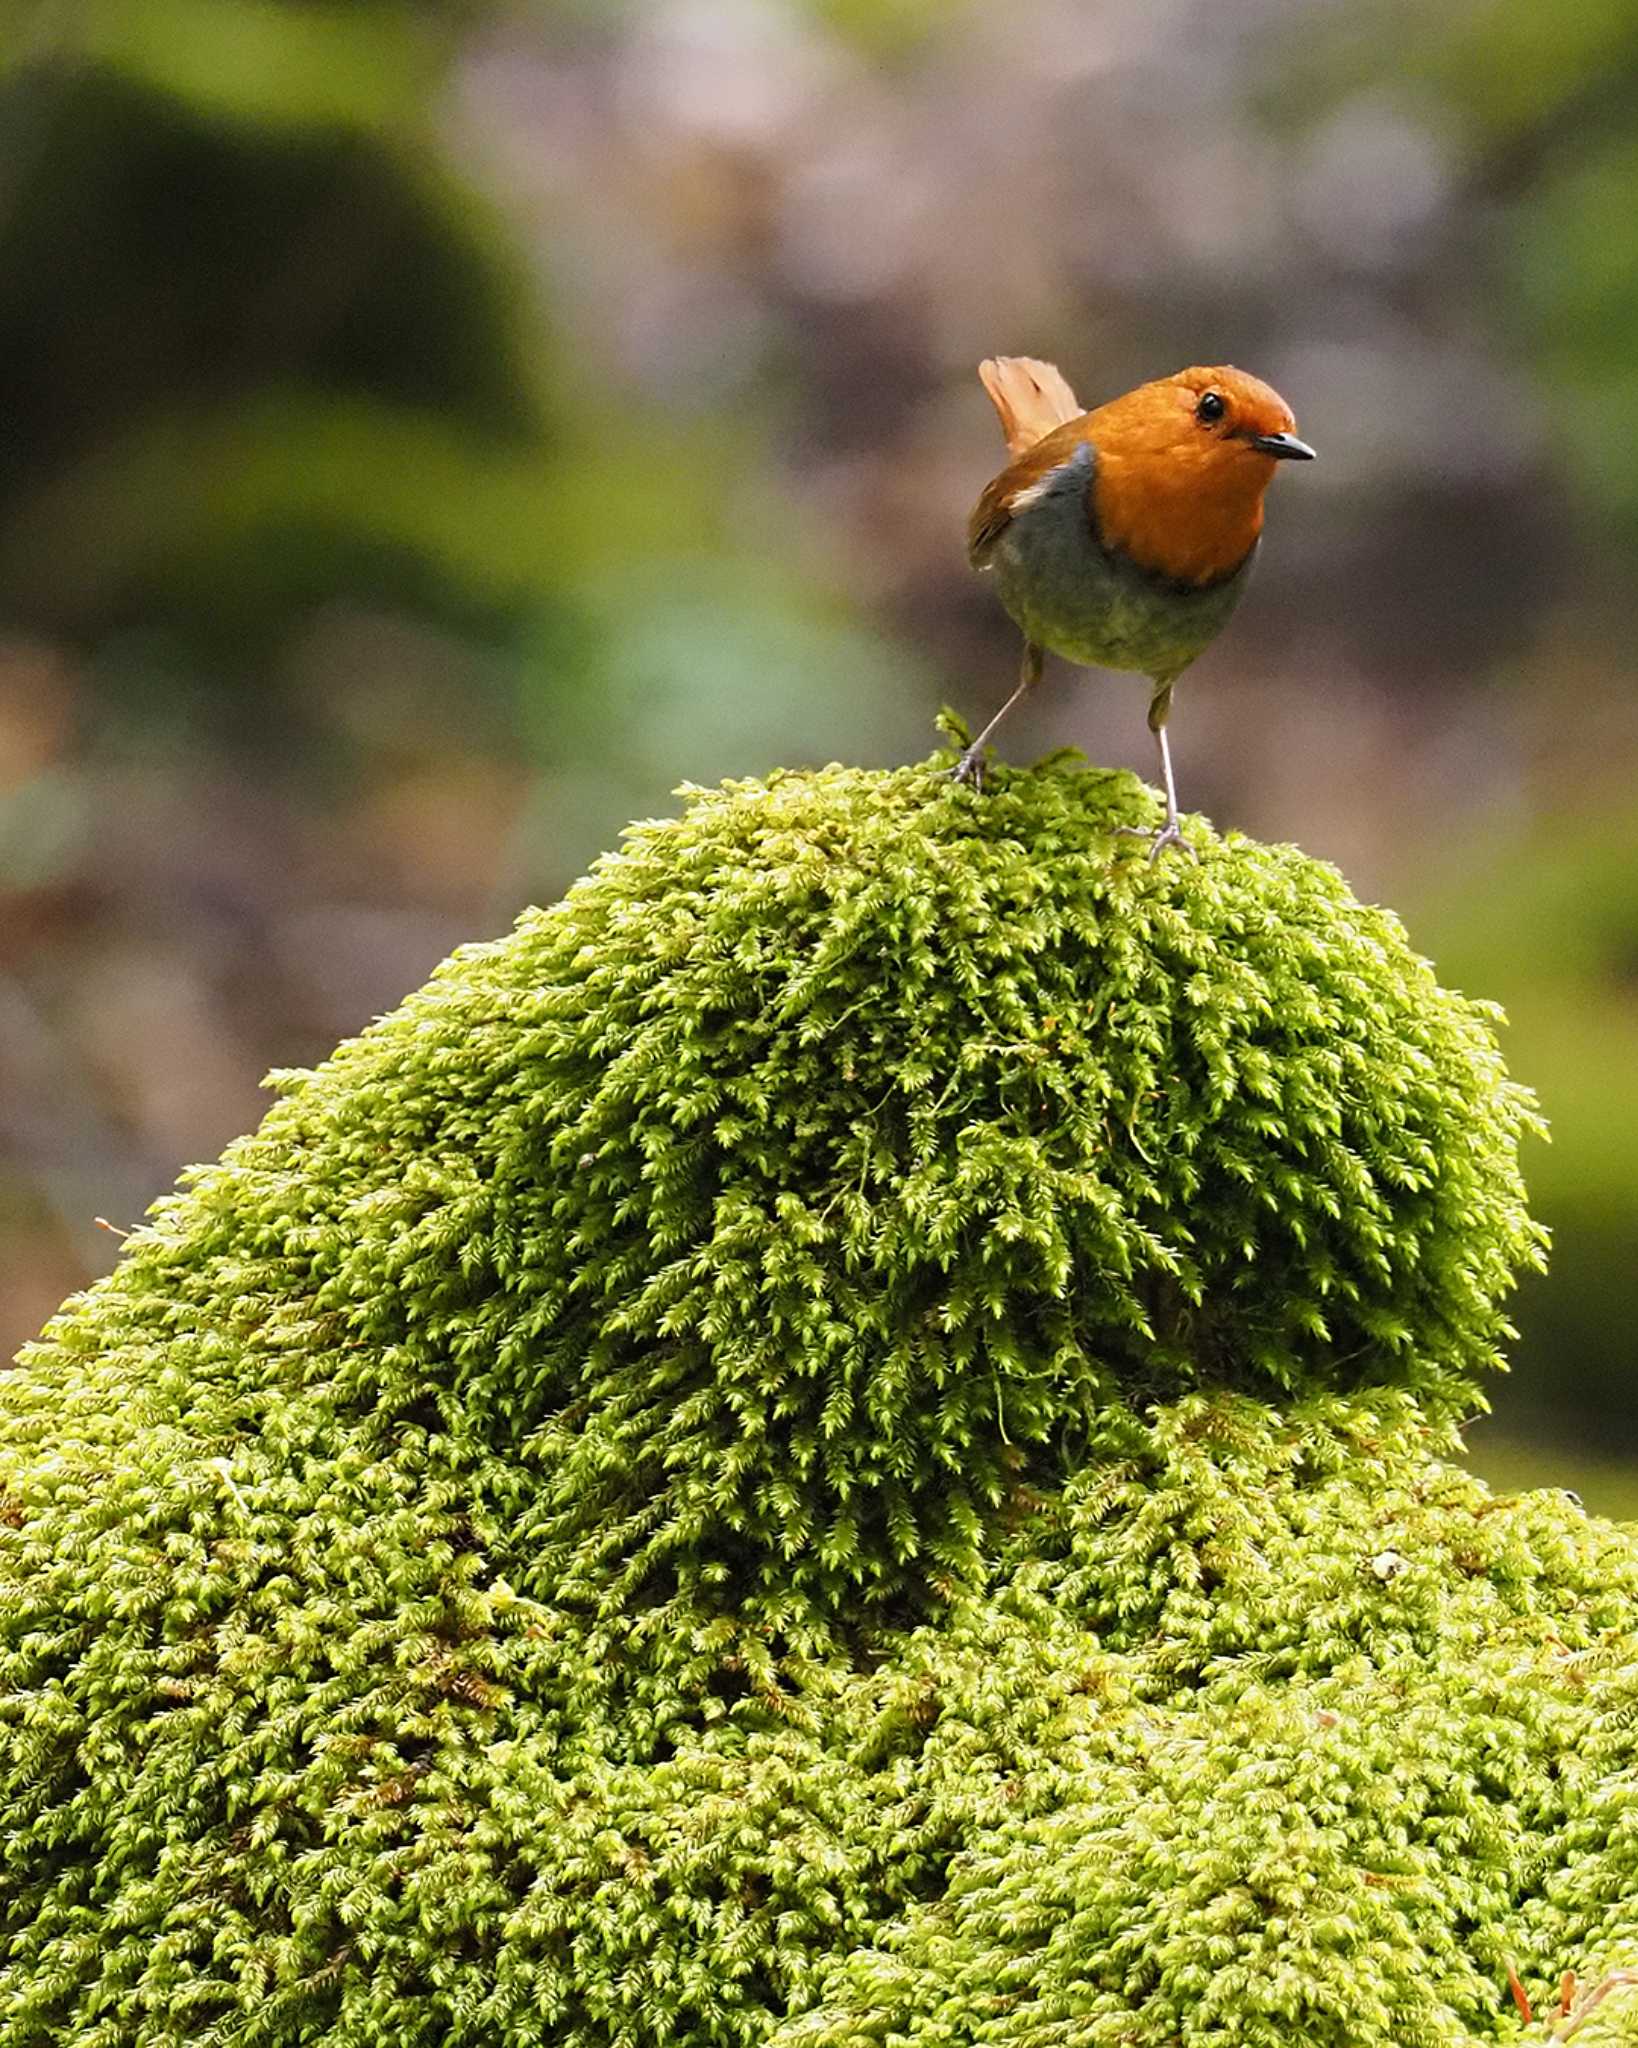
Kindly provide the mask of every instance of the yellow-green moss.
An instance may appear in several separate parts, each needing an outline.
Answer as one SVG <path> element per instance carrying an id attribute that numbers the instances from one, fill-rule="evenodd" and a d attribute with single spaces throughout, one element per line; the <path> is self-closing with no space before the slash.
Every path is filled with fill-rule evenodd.
<path id="1" fill-rule="evenodd" d="M 1638 1936 L 1638 1844 L 1621 1791 L 1637 1765 L 1638 1567 L 1629 1541 L 1555 1495 L 1502 1504 L 1436 1460 L 1495 1357 L 1507 1287 L 1538 1253 L 1515 1157 L 1529 1104 L 1505 1079 L 1485 1011 L 1439 988 L 1394 921 L 1295 850 L 1204 840 L 1201 866 L 1150 865 L 1108 826 L 1134 813 L 1134 784 L 1056 762 L 972 796 L 934 773 L 828 771 L 696 794 L 681 821 L 643 826 L 562 904 L 453 959 L 422 992 L 312 1075 L 289 1075 L 265 1124 L 155 1212 L 112 1277 L 69 1305 L 9 1382 L 0 1423 L 0 2048 L 207 2043 L 739 2048 L 762 2042 L 1451 2044 L 1508 2040 L 1506 1961 L 1536 1980 L 1618 1959 Z"/>

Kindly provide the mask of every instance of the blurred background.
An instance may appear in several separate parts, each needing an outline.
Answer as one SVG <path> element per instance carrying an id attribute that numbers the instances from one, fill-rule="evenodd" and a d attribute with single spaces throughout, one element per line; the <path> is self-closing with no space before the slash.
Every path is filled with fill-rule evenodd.
<path id="1" fill-rule="evenodd" d="M 1277 481 L 1262 565 L 1239 620 L 1184 683 L 1172 732 L 1185 803 L 1338 861 L 1360 893 L 1393 901 L 1446 980 L 1507 1005 L 1509 1060 L 1541 1094 L 1556 1135 L 1528 1161 L 1554 1269 L 1520 1296 L 1518 1365 L 1471 1444 L 1494 1477 L 1577 1484 L 1591 1505 L 1638 1515 L 1638 617 L 1638 0 L 1007 0 L 515 0 L 3 0 L 0 41 L 0 1356 L 117 1253 L 117 1226 L 260 1115 L 265 1068 L 313 1061 L 421 981 L 445 951 L 556 895 L 629 817 L 669 809 L 675 784 L 834 758 L 888 763 L 926 754 L 941 700 L 979 720 L 1012 683 L 1014 630 L 963 564 L 965 513 L 1002 453 L 973 365 L 993 350 L 1055 357 L 1088 404 L 1190 361 L 1236 360 L 1279 386 L 1323 460 Z M 1081 687 L 1062 668 L 1006 736 L 1012 759 L 1062 743 L 1149 772 L 1140 686 Z"/>

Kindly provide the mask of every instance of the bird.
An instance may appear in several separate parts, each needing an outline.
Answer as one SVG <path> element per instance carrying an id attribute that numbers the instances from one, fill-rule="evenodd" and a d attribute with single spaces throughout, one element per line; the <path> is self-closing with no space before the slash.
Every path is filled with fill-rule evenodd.
<path id="1" fill-rule="evenodd" d="M 973 569 L 992 575 L 1002 603 L 1024 634 L 1018 687 L 960 757 L 954 779 L 981 789 L 986 745 L 1007 713 L 1040 681 L 1047 650 L 1081 664 L 1143 674 L 1153 686 L 1148 719 L 1157 747 L 1167 813 L 1159 830 L 1119 828 L 1150 840 L 1150 861 L 1169 845 L 1198 858 L 1182 835 L 1166 728 L 1177 678 L 1226 625 L 1245 590 L 1260 544 L 1266 490 L 1283 461 L 1314 459 L 1315 449 L 1297 437 L 1292 409 L 1269 384 L 1232 366 L 1193 367 L 1145 384 L 1087 412 L 1057 367 L 1031 357 L 997 356 L 981 363 L 978 374 L 999 416 L 1011 460 L 981 493 L 968 524 L 968 553 Z"/>

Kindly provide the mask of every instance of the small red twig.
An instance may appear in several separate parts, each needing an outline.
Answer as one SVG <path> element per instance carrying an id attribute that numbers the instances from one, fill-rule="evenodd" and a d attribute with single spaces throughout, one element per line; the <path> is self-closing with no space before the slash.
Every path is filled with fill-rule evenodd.
<path id="1" fill-rule="evenodd" d="M 1578 2004 L 1574 2003 L 1574 1973 L 1565 1973 L 1572 2005 L 1563 2015 L 1561 2023 L 1554 2027 L 1549 2038 L 1554 2041 L 1568 2041 L 1575 2035 L 1606 1999 L 1616 1991 L 1638 1987 L 1638 1968 L 1610 1971 Z M 1561 1986 L 1561 2005 L 1565 1994 Z"/>
<path id="2" fill-rule="evenodd" d="M 1514 2001 L 1526 2025 L 1532 2024 L 1534 2016 L 1530 2000 L 1512 1962 L 1508 1961 L 1506 1967 L 1507 1984 Z"/>

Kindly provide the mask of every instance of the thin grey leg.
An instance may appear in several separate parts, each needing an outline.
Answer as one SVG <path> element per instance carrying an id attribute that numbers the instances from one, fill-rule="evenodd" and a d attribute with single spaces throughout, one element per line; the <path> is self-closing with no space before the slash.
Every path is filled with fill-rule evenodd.
<path id="1" fill-rule="evenodd" d="M 1168 827 L 1177 825 L 1179 815 L 1175 783 L 1166 730 L 1163 725 L 1155 729 L 1166 801 L 1166 823 Z"/>
<path id="2" fill-rule="evenodd" d="M 1165 822 L 1152 836 L 1145 828 L 1121 827 L 1116 829 L 1121 835 L 1151 838 L 1149 860 L 1154 861 L 1164 846 L 1176 846 L 1198 863 L 1198 855 L 1181 834 L 1178 803 L 1166 729 L 1175 678 L 1158 686 L 1150 707 L 1148 721 L 1156 742 L 1166 806 Z"/>
<path id="3" fill-rule="evenodd" d="M 1007 700 L 964 752 L 952 772 L 953 778 L 959 782 L 970 782 L 976 787 L 982 787 L 984 749 L 990 738 L 1010 711 L 1040 681 L 1044 663 L 1044 649 L 1026 638 L 1022 653 L 1019 682 Z"/>

